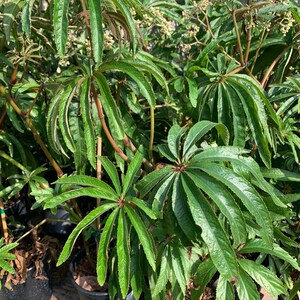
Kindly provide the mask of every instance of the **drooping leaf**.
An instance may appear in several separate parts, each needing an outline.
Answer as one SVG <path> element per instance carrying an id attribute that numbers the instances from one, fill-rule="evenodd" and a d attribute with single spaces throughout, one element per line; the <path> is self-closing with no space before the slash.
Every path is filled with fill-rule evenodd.
<path id="1" fill-rule="evenodd" d="M 110 203 L 102 201 L 101 206 L 100 206 L 89 212 L 78 224 L 74 229 L 70 235 L 65 243 L 62 251 L 58 259 L 57 266 L 58 266 L 65 262 L 69 257 L 74 246 L 74 244 L 80 233 L 93 222 L 104 213 L 117 206 L 117 203 Z"/>
<path id="2" fill-rule="evenodd" d="M 93 53 L 96 64 L 96 67 L 98 67 L 102 61 L 103 44 L 104 42 L 102 23 L 102 7 L 101 9 L 102 0 L 89 0 L 89 7 L 90 21 L 91 37 Z"/>
<path id="3" fill-rule="evenodd" d="M 97 262 L 96 268 L 97 272 L 97 279 L 100 285 L 102 286 L 106 282 L 109 254 L 108 255 L 109 248 L 109 244 L 111 240 L 111 236 L 112 232 L 117 216 L 120 210 L 117 206 L 110 214 L 105 223 L 101 236 L 98 249 Z"/>
<path id="4" fill-rule="evenodd" d="M 155 248 L 153 240 L 144 223 L 137 213 L 134 210 L 134 209 L 127 205 L 124 206 L 124 207 L 127 214 L 138 236 L 140 242 L 142 246 L 147 259 L 149 263 L 153 270 L 154 272 L 156 268 L 155 261 Z"/>
<path id="5" fill-rule="evenodd" d="M 81 109 L 84 128 L 84 138 L 86 146 L 87 152 L 87 157 L 91 165 L 95 170 L 96 167 L 96 160 L 95 156 L 96 150 L 95 133 L 94 131 L 93 124 L 91 116 L 89 98 L 90 91 L 89 90 L 89 83 L 90 85 L 89 79 L 85 79 L 85 80 L 82 85 L 81 89 L 80 100 L 80 107 Z"/>
<path id="6" fill-rule="evenodd" d="M 127 222 L 125 214 L 123 209 L 121 209 L 119 215 L 118 219 L 117 238 L 117 244 L 118 266 L 118 277 L 122 295 L 124 299 L 127 294 L 129 286 L 130 274 L 130 259 L 129 236 Z"/>
<path id="7" fill-rule="evenodd" d="M 63 58 L 65 53 L 65 47 L 67 39 L 68 23 L 68 18 L 67 18 L 69 2 L 68 0 L 54 0 L 53 22 L 54 28 L 54 34 L 55 42 L 58 53 L 61 58 Z"/>
<path id="8" fill-rule="evenodd" d="M 232 284 L 230 283 L 221 276 L 218 278 L 218 282 L 216 292 L 216 300 L 223 300 L 234 299 L 234 292 Z"/>
<path id="9" fill-rule="evenodd" d="M 184 128 L 180 127 L 177 123 L 170 128 L 170 129 L 168 133 L 168 137 L 167 138 L 168 142 L 168 146 L 172 154 L 175 158 L 179 157 L 179 152 L 180 140 L 182 136 L 186 130 L 186 128 Z"/>
<path id="10" fill-rule="evenodd" d="M 262 265 L 250 260 L 246 259 L 238 259 L 239 263 L 242 268 L 261 286 L 266 290 L 271 297 L 275 298 L 282 294 L 286 295 L 287 293 L 286 287 L 283 284 L 274 273 Z"/>
<path id="11" fill-rule="evenodd" d="M 201 227 L 202 231 L 201 235 L 209 250 L 212 259 L 216 267 L 222 276 L 227 280 L 231 280 L 237 276 L 237 263 L 235 255 L 227 236 L 220 224 L 210 205 L 202 193 L 188 176 L 183 173 L 182 178 L 183 188 L 188 197 L 190 209 L 193 217 L 196 224 Z"/>

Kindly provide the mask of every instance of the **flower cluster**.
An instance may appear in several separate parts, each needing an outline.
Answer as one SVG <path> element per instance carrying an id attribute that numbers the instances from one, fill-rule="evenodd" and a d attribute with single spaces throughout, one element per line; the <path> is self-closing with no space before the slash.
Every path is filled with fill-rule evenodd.
<path id="1" fill-rule="evenodd" d="M 284 12 L 284 15 L 279 24 L 280 26 L 280 30 L 283 35 L 286 35 L 291 28 L 292 28 L 295 21 L 292 15 L 292 12 L 288 10 L 289 11 Z"/>

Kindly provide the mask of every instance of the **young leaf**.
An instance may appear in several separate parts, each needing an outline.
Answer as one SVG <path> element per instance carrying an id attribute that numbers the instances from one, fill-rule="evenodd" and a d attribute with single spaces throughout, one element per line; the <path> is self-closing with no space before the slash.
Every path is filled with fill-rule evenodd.
<path id="1" fill-rule="evenodd" d="M 116 220 L 116 218 L 120 210 L 117 206 L 110 214 L 107 219 L 104 226 L 101 236 L 98 249 L 97 262 L 96 271 L 97 269 L 97 279 L 100 285 L 103 286 L 106 281 L 109 256 L 108 252 L 109 250 L 109 245 L 111 238 L 112 231 Z"/>
<path id="2" fill-rule="evenodd" d="M 67 17 L 69 2 L 68 0 L 54 0 L 54 9 L 53 16 L 54 34 L 55 42 L 59 56 L 63 59 L 65 52 L 65 47 L 67 39 L 68 21 Z"/>
<path id="3" fill-rule="evenodd" d="M 150 218 L 154 220 L 157 218 L 153 211 L 148 207 L 142 199 L 135 198 L 135 197 L 128 196 L 124 199 L 127 201 L 135 205 L 139 208 Z"/>
<path id="4" fill-rule="evenodd" d="M 128 167 L 128 169 L 125 176 L 123 184 L 122 197 L 125 197 L 126 194 L 133 183 L 135 179 L 135 177 L 140 169 L 142 161 L 143 161 L 143 156 L 141 152 L 142 150 L 142 148 L 140 147 L 135 154 L 134 158 L 133 158 Z"/>
<path id="5" fill-rule="evenodd" d="M 96 167 L 96 161 L 95 157 L 96 149 L 95 134 L 92 121 L 90 109 L 89 96 L 90 92 L 89 88 L 90 82 L 88 78 L 86 78 L 82 85 L 80 97 L 80 107 L 81 109 L 84 128 L 84 139 L 86 144 L 87 154 L 88 159 L 91 165 L 95 170 Z"/>
<path id="6" fill-rule="evenodd" d="M 90 20 L 91 38 L 94 57 L 96 63 L 96 67 L 98 67 L 102 61 L 102 57 L 104 38 L 103 39 L 102 16 L 102 10 L 101 3 L 102 5 L 102 0 L 89 0 L 89 10 Z"/>
<path id="7" fill-rule="evenodd" d="M 81 232 L 92 223 L 99 217 L 104 213 L 117 206 L 117 204 L 115 203 L 110 203 L 102 201 L 101 206 L 100 206 L 89 212 L 78 224 L 69 236 L 58 259 L 57 266 L 58 266 L 65 262 L 69 257 L 74 246 L 76 240 Z"/>
<path id="8" fill-rule="evenodd" d="M 182 174 L 182 181 L 184 190 L 188 197 L 190 209 L 196 224 L 201 227 L 202 231 L 201 235 L 209 250 L 211 258 L 221 275 L 227 280 L 231 280 L 238 275 L 236 257 L 226 234 L 220 224 L 209 203 L 201 192 L 193 182 L 186 174 Z"/>
<path id="9" fill-rule="evenodd" d="M 239 259 L 238 261 L 240 265 L 258 284 L 266 290 L 271 297 L 276 298 L 280 295 L 282 294 L 286 295 L 287 291 L 284 285 L 283 284 L 274 273 L 265 267 L 253 261 L 246 259 Z"/>
<path id="10" fill-rule="evenodd" d="M 257 300 L 261 299 L 259 293 L 255 284 L 251 278 L 244 270 L 240 268 L 239 271 L 239 276 L 236 283 L 236 287 L 239 298 L 239 299 L 248 300 Z"/>
<path id="11" fill-rule="evenodd" d="M 108 175 L 114 186 L 118 195 L 122 194 L 121 193 L 121 187 L 119 177 L 117 170 L 115 166 L 107 157 L 101 156 L 97 158 L 100 160 L 103 167 Z"/>
<path id="12" fill-rule="evenodd" d="M 124 207 L 127 214 L 138 236 L 140 242 L 142 246 L 147 259 L 149 263 L 153 270 L 154 272 L 156 268 L 155 261 L 155 248 L 153 240 L 144 223 L 139 216 L 134 210 L 134 209 L 127 205 L 124 206 Z"/>
<path id="13" fill-rule="evenodd" d="M 127 294 L 129 286 L 130 268 L 130 259 L 129 236 L 126 218 L 123 208 L 122 210 L 121 208 L 118 219 L 117 238 L 117 245 L 118 267 L 118 277 L 122 295 L 124 299 Z"/>

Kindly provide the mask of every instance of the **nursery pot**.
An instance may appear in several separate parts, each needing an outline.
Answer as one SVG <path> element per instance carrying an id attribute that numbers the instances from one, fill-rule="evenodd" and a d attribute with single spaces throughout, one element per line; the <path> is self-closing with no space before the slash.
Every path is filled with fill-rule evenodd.
<path id="1" fill-rule="evenodd" d="M 2 284 L 2 288 L 0 291 L 0 300 L 48 300 L 51 298 L 52 292 L 50 288 L 48 279 L 35 279 L 35 267 L 31 267 L 27 272 L 27 277 L 26 282 L 22 284 L 12 285 L 13 290 L 9 290 L 4 287 L 4 280 Z M 41 275 L 47 278 L 47 274 L 43 268 Z"/>
<path id="2" fill-rule="evenodd" d="M 79 297 L 80 300 L 109 300 L 109 296 L 108 292 L 94 291 L 87 290 L 77 284 L 74 278 L 74 274 L 76 269 L 76 267 L 80 262 L 81 259 L 85 257 L 85 252 L 86 251 L 82 250 L 76 254 L 70 265 L 70 270 L 72 281 L 72 283 L 76 289 L 78 293 Z"/>

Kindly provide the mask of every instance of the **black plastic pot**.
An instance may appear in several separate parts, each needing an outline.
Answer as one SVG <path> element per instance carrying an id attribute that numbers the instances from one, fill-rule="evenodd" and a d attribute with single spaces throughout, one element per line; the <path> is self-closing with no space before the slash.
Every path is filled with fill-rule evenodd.
<path id="1" fill-rule="evenodd" d="M 76 254 L 72 261 L 70 265 L 70 270 L 72 282 L 78 293 L 79 297 L 80 300 L 109 300 L 109 296 L 108 292 L 93 291 L 89 291 L 83 288 L 76 283 L 74 277 L 74 272 L 76 268 L 76 267 L 80 261 L 85 255 L 85 252 L 86 251 L 82 250 Z"/>
<path id="2" fill-rule="evenodd" d="M 47 300 L 51 299 L 52 291 L 50 288 L 48 279 L 35 279 L 35 267 L 31 267 L 27 273 L 27 278 L 24 284 L 13 285 L 13 290 L 9 290 L 3 286 L 0 292 L 0 300 Z M 42 275 L 47 278 L 47 273 L 43 270 Z"/>

